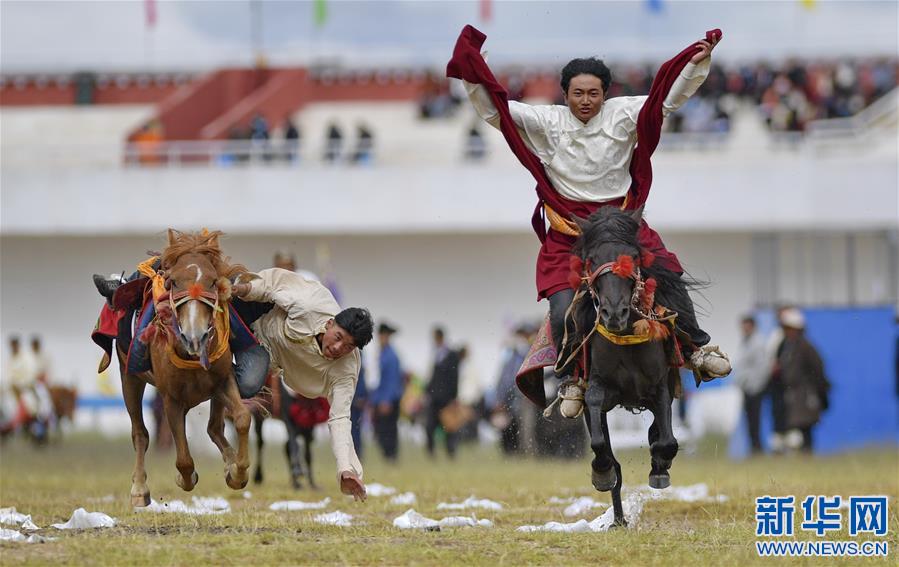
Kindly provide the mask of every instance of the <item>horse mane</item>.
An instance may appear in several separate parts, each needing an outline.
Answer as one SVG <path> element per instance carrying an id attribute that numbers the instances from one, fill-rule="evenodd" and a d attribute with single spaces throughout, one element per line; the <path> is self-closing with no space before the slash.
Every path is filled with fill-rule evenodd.
<path id="1" fill-rule="evenodd" d="M 225 233 L 220 231 L 184 232 L 169 229 L 170 243 L 162 252 L 161 257 L 163 269 L 169 269 L 176 264 L 181 257 L 187 254 L 200 254 L 205 256 L 209 259 L 219 276 L 229 279 L 248 271 L 244 264 L 230 264 L 230 257 L 224 257 L 217 238 Z"/>
<path id="2" fill-rule="evenodd" d="M 639 243 L 638 234 L 642 217 L 642 208 L 635 211 L 626 211 L 610 206 L 600 208 L 586 219 L 576 219 L 581 231 L 571 251 L 585 263 L 589 259 L 592 251 L 602 244 L 615 243 L 627 246 L 639 252 L 643 256 L 652 256 L 650 251 L 643 250 Z M 688 291 L 700 291 L 709 286 L 708 282 L 696 279 L 686 271 L 682 274 L 670 270 L 662 266 L 660 262 L 649 262 L 649 266 L 641 265 L 641 274 L 644 279 L 654 278 L 657 283 L 656 302 L 679 313 L 691 308 L 686 303 L 690 298 L 671 292 L 678 283 L 685 285 Z M 583 301 L 577 307 L 574 314 L 575 323 L 579 332 L 589 328 L 593 325 L 596 315 L 592 301 Z M 702 312 L 695 305 L 695 311 Z"/>
<path id="3" fill-rule="evenodd" d="M 578 221 L 582 234 L 576 239 L 572 252 L 586 262 L 589 258 L 591 249 L 601 244 L 608 243 L 619 243 L 640 250 L 638 241 L 639 219 L 642 214 L 642 209 L 639 216 L 633 212 L 623 211 L 615 207 L 601 207 L 585 220 Z"/>

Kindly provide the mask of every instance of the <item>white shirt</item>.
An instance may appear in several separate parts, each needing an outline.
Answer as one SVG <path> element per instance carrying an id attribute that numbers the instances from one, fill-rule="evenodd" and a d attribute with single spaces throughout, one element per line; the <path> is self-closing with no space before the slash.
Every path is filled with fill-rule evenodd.
<path id="1" fill-rule="evenodd" d="M 769 381 L 771 366 L 768 351 L 767 340 L 757 331 L 741 342 L 737 353 L 734 365 L 736 383 L 747 395 L 756 395 L 763 391 Z"/>
<path id="2" fill-rule="evenodd" d="M 604 202 L 624 196 L 630 187 L 631 181 L 629 170 L 630 162 L 636 142 L 636 124 L 638 115 L 647 97 L 643 96 L 613 97 L 604 102 L 598 114 L 585 124 L 572 114 L 566 105 L 531 105 L 510 101 L 509 108 L 511 116 L 526 145 L 543 162 L 548 177 L 559 194 L 571 200 L 585 202 Z M 663 104 L 663 116 L 667 116 L 682 106 L 704 81 L 708 75 L 711 58 L 707 57 L 698 64 L 688 63 L 673 84 Z M 498 130 L 501 118 L 483 86 L 465 82 L 469 97 L 477 113 Z"/>
<path id="3" fill-rule="evenodd" d="M 38 375 L 38 362 L 31 351 L 24 349 L 20 349 L 18 354 L 9 356 L 3 378 L 6 387 L 16 387 L 21 391 L 35 387 Z"/>
<path id="4" fill-rule="evenodd" d="M 253 332 L 271 355 L 272 365 L 283 369 L 284 381 L 289 388 L 308 398 L 327 397 L 330 404 L 329 425 L 332 449 L 337 463 L 338 481 L 342 472 L 350 471 L 362 478 L 362 466 L 356 454 L 351 434 L 350 410 L 361 366 L 361 354 L 357 348 L 348 354 L 335 360 L 324 357 L 315 335 L 325 332 L 325 324 L 342 310 L 331 293 L 322 283 L 306 279 L 297 273 L 273 267 L 248 276 L 251 289 L 244 299 L 274 303 L 275 307 L 252 324 Z"/>

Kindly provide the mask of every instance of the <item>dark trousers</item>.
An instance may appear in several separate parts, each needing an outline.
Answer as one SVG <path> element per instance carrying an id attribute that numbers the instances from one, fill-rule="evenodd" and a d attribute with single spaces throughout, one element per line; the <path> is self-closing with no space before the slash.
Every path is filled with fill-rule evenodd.
<path id="1" fill-rule="evenodd" d="M 363 458 L 362 429 L 362 420 L 364 416 L 364 410 L 360 407 L 356 407 L 355 402 L 351 409 L 351 413 L 350 417 L 351 423 L 351 434 L 357 456 L 361 459 Z"/>
<path id="2" fill-rule="evenodd" d="M 435 442 L 434 438 L 436 429 L 440 426 L 439 413 L 447 404 L 435 404 L 433 403 L 428 406 L 425 427 L 428 454 L 433 457 L 435 449 Z M 447 452 L 451 458 L 455 456 L 456 448 L 458 444 L 458 434 L 455 432 L 451 433 L 444 430 L 446 443 Z"/>
<path id="3" fill-rule="evenodd" d="M 813 452 L 813 426 L 806 426 L 808 427 L 799 428 L 803 436 L 803 442 L 800 450 L 804 452 L 811 453 Z"/>
<path id="4" fill-rule="evenodd" d="M 506 454 L 516 454 L 520 452 L 520 425 L 518 417 L 514 412 L 509 412 L 510 422 L 508 426 L 502 430 L 500 439 L 502 451 Z"/>
<path id="5" fill-rule="evenodd" d="M 381 414 L 378 405 L 374 407 L 373 423 L 375 436 L 385 458 L 392 461 L 396 460 L 398 456 L 398 431 L 399 403 L 395 400 L 391 405 L 390 411 L 386 414 Z"/>
<path id="6" fill-rule="evenodd" d="M 782 381 L 775 376 L 770 382 L 767 391 L 771 398 L 772 416 L 774 433 L 784 434 L 787 430 L 787 411 L 785 399 L 785 389 Z"/>
<path id="7" fill-rule="evenodd" d="M 549 297 L 550 317 L 550 326 L 554 345 L 560 359 L 568 356 L 574 339 L 569 335 L 569 339 L 568 343 L 569 349 L 566 353 L 562 353 L 562 343 L 565 331 L 565 314 L 573 299 L 575 291 L 571 289 L 565 289 L 555 293 Z M 572 370 L 573 363 L 561 371 L 556 373 L 558 379 L 564 378 L 569 376 Z M 573 328 L 569 325 L 568 332 L 573 333 Z"/>
<path id="8" fill-rule="evenodd" d="M 752 453 L 762 453 L 762 448 L 760 430 L 761 405 L 765 395 L 764 391 L 757 394 L 748 394 L 744 392 L 744 408 L 746 413 L 748 424 L 748 431 Z"/>

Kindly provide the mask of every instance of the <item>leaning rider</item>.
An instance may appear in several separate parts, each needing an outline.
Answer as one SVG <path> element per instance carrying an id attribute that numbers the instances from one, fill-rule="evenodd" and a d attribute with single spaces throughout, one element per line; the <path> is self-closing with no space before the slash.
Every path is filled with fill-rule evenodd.
<path id="1" fill-rule="evenodd" d="M 373 323 L 368 310 L 354 307 L 342 310 L 329 290 L 322 284 L 294 272 L 273 267 L 254 274 L 244 273 L 232 287 L 232 304 L 245 322 L 249 324 L 261 346 L 235 353 L 235 375 L 242 398 L 252 398 L 263 386 L 269 370 L 269 356 L 273 367 L 283 369 L 286 386 L 308 398 L 327 397 L 330 404 L 329 423 L 332 450 L 337 464 L 337 478 L 342 492 L 353 495 L 357 500 L 365 500 L 366 492 L 362 479 L 363 469 L 355 450 L 351 432 L 350 411 L 361 367 L 361 350 L 372 339 Z M 94 282 L 101 294 L 112 304 L 113 295 L 121 283 L 119 279 L 108 279 L 95 275 Z"/>
<path id="2" fill-rule="evenodd" d="M 567 105 L 530 105 L 508 100 L 508 113 L 499 113 L 486 84 L 496 92 L 497 84 L 485 67 L 486 53 L 482 53 L 483 61 L 477 61 L 476 55 L 485 37 L 471 27 L 465 29 L 448 68 L 448 75 L 466 79 L 490 77 L 478 84 L 463 80 L 470 99 L 479 116 L 497 129 L 501 129 L 501 114 L 509 115 L 527 149 L 538 157 L 553 192 L 579 216 L 586 217 L 601 206 L 625 206 L 632 180 L 630 168 L 637 141 L 638 118 L 648 96 L 628 96 L 605 98 L 611 83 L 611 73 L 603 62 L 594 58 L 573 59 L 561 71 L 561 88 Z M 571 224 L 554 213 L 547 204 L 545 213 L 550 224 L 538 256 L 537 271 L 538 300 L 548 298 L 550 307 L 550 326 L 554 343 L 561 359 L 566 312 L 574 296 L 569 280 L 571 249 L 576 237 Z M 683 341 L 685 359 L 701 380 L 706 381 L 727 375 L 732 370 L 727 359 L 715 346 L 707 346 L 711 338 L 699 327 L 685 284 L 681 282 L 665 292 L 680 299 L 671 303 L 682 306 L 676 320 L 681 336 L 686 335 L 690 341 Z M 698 89 L 709 73 L 711 54 L 721 35 L 711 35 L 691 47 L 696 51 L 672 83 L 662 104 L 662 116 L 675 112 Z M 570 368 L 563 368 L 558 374 L 563 380 L 560 390 L 560 412 L 566 417 L 576 417 L 582 412 L 583 384 L 570 379 Z M 675 255 L 666 250 L 660 237 L 643 222 L 639 242 L 664 266 L 679 274 L 684 273 Z M 526 167 L 533 172 L 510 140 L 510 146 Z M 540 236 L 543 220 L 535 228 Z"/>

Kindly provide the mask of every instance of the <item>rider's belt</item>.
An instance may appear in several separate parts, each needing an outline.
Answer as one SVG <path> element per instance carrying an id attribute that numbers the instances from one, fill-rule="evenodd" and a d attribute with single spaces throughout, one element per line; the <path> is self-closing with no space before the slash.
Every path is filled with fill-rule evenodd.
<path id="1" fill-rule="evenodd" d="M 552 229 L 563 234 L 571 236 L 579 236 L 581 232 L 577 224 L 561 216 L 549 206 L 549 204 L 544 203 L 544 206 L 546 217 L 549 222 Z"/>

